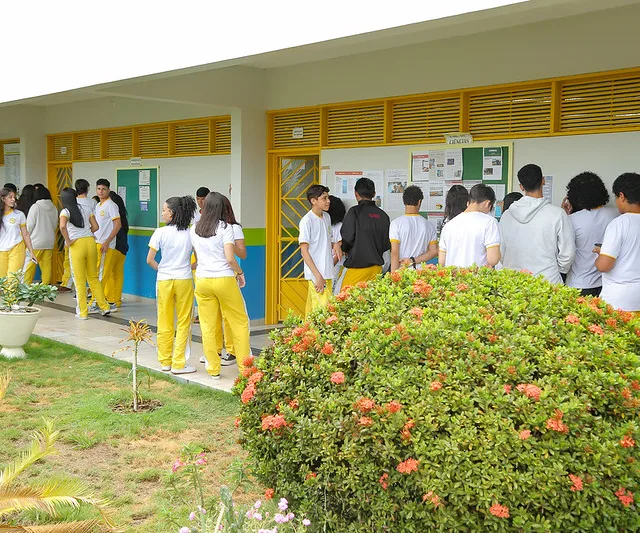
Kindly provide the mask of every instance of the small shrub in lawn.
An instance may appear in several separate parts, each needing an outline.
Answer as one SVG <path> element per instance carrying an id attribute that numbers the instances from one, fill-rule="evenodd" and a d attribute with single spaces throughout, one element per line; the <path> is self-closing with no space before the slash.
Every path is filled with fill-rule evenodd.
<path id="1" fill-rule="evenodd" d="M 333 531 L 638 531 L 640 527 L 637 503 L 640 474 L 638 464 L 640 397 L 640 321 L 629 313 L 614 311 L 599 299 L 581 298 L 575 290 L 550 284 L 525 273 L 506 270 L 430 268 L 422 271 L 405 270 L 343 291 L 328 307 L 317 311 L 305 321 L 290 318 L 273 336 L 275 343 L 238 380 L 235 389 L 242 401 L 239 423 L 244 446 L 254 458 L 263 481 Z"/>

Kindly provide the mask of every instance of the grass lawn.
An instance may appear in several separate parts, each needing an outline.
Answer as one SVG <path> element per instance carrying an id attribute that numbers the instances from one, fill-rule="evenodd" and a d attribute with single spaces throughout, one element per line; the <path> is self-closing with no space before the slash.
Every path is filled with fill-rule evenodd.
<path id="1" fill-rule="evenodd" d="M 33 466 L 18 479 L 37 482 L 59 477 L 78 477 L 93 487 L 96 495 L 112 500 L 115 520 L 125 531 L 152 532 L 178 531 L 163 516 L 163 510 L 178 505 L 171 503 L 165 490 L 166 476 L 184 444 L 198 444 L 208 451 L 207 483 L 211 497 L 218 497 L 220 484 L 225 484 L 231 463 L 246 456 L 236 442 L 240 435 L 233 422 L 239 407 L 238 399 L 229 394 L 192 385 L 183 385 L 152 371 L 149 390 L 145 371 L 141 390 L 143 397 L 160 400 L 163 406 L 152 412 L 123 414 L 113 411 L 109 405 L 130 398 L 129 364 L 39 337 L 33 337 L 27 348 L 28 358 L 23 360 L 0 359 L 0 372 L 10 370 L 12 380 L 4 401 L 0 406 L 0 466 L 15 456 L 30 440 L 31 432 L 43 426 L 43 418 L 53 420 L 55 429 L 62 431 L 56 446 L 58 453 Z M 69 519 L 84 519 L 95 514 L 88 508 L 66 514 Z M 239 502 L 252 501 L 257 494 L 239 495 Z M 38 522 L 45 518 L 29 512 L 28 519 Z M 191 509 L 185 509 L 181 516 L 186 517 Z"/>

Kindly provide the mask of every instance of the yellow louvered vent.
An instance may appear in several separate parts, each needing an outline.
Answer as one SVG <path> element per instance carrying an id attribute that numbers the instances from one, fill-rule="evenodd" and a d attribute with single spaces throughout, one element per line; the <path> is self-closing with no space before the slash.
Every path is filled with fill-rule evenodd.
<path id="1" fill-rule="evenodd" d="M 273 115 L 273 149 L 283 148 L 311 146 L 318 146 L 320 143 L 320 110 L 307 111 L 281 113 Z"/>
<path id="2" fill-rule="evenodd" d="M 166 123 L 162 125 L 144 126 L 139 128 L 139 155 L 142 157 L 162 156 L 169 155 L 169 127 Z"/>
<path id="3" fill-rule="evenodd" d="M 77 146 L 76 159 L 80 161 L 100 159 L 101 155 L 101 137 L 100 132 L 86 132 L 77 134 L 76 139 Z"/>
<path id="4" fill-rule="evenodd" d="M 185 154 L 199 154 L 208 153 L 209 149 L 209 121 L 203 121 L 201 122 L 187 123 L 175 125 L 175 153 L 180 155 Z"/>
<path id="5" fill-rule="evenodd" d="M 72 134 L 66 134 L 53 137 L 50 147 L 52 154 L 51 160 L 58 161 L 72 161 Z"/>
<path id="6" fill-rule="evenodd" d="M 0 166 L 4 165 L 5 164 L 4 157 L 4 145 L 7 144 L 16 144 L 20 143 L 20 139 L 2 139 L 4 140 L 0 140 Z"/>
<path id="7" fill-rule="evenodd" d="M 570 82 L 563 83 L 561 88 L 560 131 L 572 131 L 640 127 L 640 76 L 636 76 L 610 80 Z"/>
<path id="8" fill-rule="evenodd" d="M 384 103 L 355 107 L 345 107 L 331 108 L 327 110 L 327 146 L 367 144 L 380 144 L 384 142 Z"/>
<path id="9" fill-rule="evenodd" d="M 225 153 L 231 153 L 231 120 L 225 120 L 223 121 L 215 121 L 212 123 L 213 145 L 211 151 L 218 154 Z"/>
<path id="10" fill-rule="evenodd" d="M 469 98 L 469 128 L 472 135 L 477 138 L 487 137 L 492 138 L 499 136 L 547 134 L 550 130 L 551 122 L 551 83 L 541 86 L 524 89 L 504 90 L 498 92 L 471 94 Z"/>
<path id="11" fill-rule="evenodd" d="M 133 153 L 132 142 L 132 129 L 128 129 L 124 130 L 111 130 L 106 132 L 106 159 L 127 159 L 131 157 Z"/>
<path id="12" fill-rule="evenodd" d="M 458 131 L 460 127 L 460 98 L 457 94 L 450 97 L 431 99 L 424 98 L 419 100 L 394 102 L 392 106 L 392 143 L 398 143 L 433 141 L 444 141 L 444 134 Z"/>

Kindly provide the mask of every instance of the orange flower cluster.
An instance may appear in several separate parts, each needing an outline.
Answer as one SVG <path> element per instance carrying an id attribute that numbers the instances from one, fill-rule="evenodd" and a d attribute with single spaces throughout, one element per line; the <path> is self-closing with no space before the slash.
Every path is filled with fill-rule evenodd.
<path id="1" fill-rule="evenodd" d="M 361 412 L 366 413 L 374 409 L 376 405 L 374 401 L 368 398 L 363 397 L 358 400 L 354 406 L 358 410 Z"/>
<path id="2" fill-rule="evenodd" d="M 275 493 L 274 489 L 272 488 L 267 488 L 265 491 L 264 496 L 266 500 L 270 500 L 274 497 Z"/>
<path id="3" fill-rule="evenodd" d="M 297 409 L 299 406 L 299 401 L 296 399 L 292 399 L 294 400 L 289 401 L 289 407 L 293 410 Z"/>
<path id="4" fill-rule="evenodd" d="M 423 502 L 429 501 L 430 502 L 437 508 L 441 505 L 441 500 L 439 496 L 432 491 L 430 491 L 425 494 L 424 494 L 422 498 Z"/>
<path id="5" fill-rule="evenodd" d="M 569 477 L 572 483 L 571 491 L 575 491 L 574 492 L 583 490 L 583 481 L 581 477 L 576 475 L 570 474 L 569 473 Z"/>
<path id="6" fill-rule="evenodd" d="M 594 324 L 593 324 L 587 329 L 593 333 L 599 335 L 604 335 L 604 331 L 602 327 L 598 325 Z"/>
<path id="7" fill-rule="evenodd" d="M 508 384 L 505 384 L 504 387 L 504 391 L 506 394 L 510 394 L 512 391 L 512 386 Z"/>
<path id="8" fill-rule="evenodd" d="M 339 320 L 337 316 L 335 315 L 331 315 L 325 320 L 326 325 L 330 325 L 338 321 Z"/>
<path id="9" fill-rule="evenodd" d="M 256 391 L 255 385 L 253 384 L 248 384 L 245 388 L 241 395 L 241 401 L 243 404 L 247 404 L 255 395 Z"/>
<path id="10" fill-rule="evenodd" d="M 401 438 L 405 441 L 409 441 L 412 437 L 410 429 L 411 430 L 414 426 L 415 428 L 415 423 L 413 419 L 409 419 L 405 424 L 402 429 L 401 432 Z"/>
<path id="11" fill-rule="evenodd" d="M 271 431 L 279 429 L 287 426 L 287 423 L 283 415 L 278 414 L 276 415 L 269 415 L 263 418 L 262 423 L 262 431 Z"/>
<path id="12" fill-rule="evenodd" d="M 387 490 L 388 486 L 388 481 L 387 483 L 388 478 L 388 474 L 386 473 L 384 473 L 379 480 L 379 482 L 384 490 Z"/>
<path id="13" fill-rule="evenodd" d="M 521 430 L 518 435 L 520 440 L 527 440 L 531 435 L 531 431 L 529 430 Z"/>
<path id="14" fill-rule="evenodd" d="M 542 392 L 540 388 L 534 385 L 530 384 L 520 384 L 515 388 L 529 398 L 536 400 L 534 401 L 539 401 L 541 393 Z"/>
<path id="15" fill-rule="evenodd" d="M 373 425 L 374 421 L 369 417 L 363 416 L 359 419 L 358 424 L 365 427 L 369 427 Z"/>
<path id="16" fill-rule="evenodd" d="M 417 472 L 420 461 L 412 458 L 410 458 L 398 464 L 396 468 L 398 472 L 406 474 L 410 474 L 412 472 Z"/>
<path id="17" fill-rule="evenodd" d="M 304 333 L 300 341 L 291 348 L 294 353 L 300 353 L 305 351 L 309 349 L 316 341 L 317 335 L 315 331 L 309 330 L 311 331 L 304 330 Z M 302 329 L 304 328 L 296 328 L 295 330 Z M 295 335 L 295 331 L 294 329 L 294 337 Z"/>
<path id="18" fill-rule="evenodd" d="M 568 433 L 569 429 L 567 425 L 562 422 L 562 420 L 564 413 L 556 408 L 554 416 L 547 420 L 546 426 L 548 430 L 549 429 L 562 433 Z"/>
<path id="19" fill-rule="evenodd" d="M 421 279 L 417 279 L 413 284 L 413 293 L 418 294 L 425 297 L 429 296 L 434 287 Z"/>
<path id="20" fill-rule="evenodd" d="M 346 287 L 345 290 L 341 291 L 336 297 L 337 300 L 340 301 L 345 301 L 348 297 L 349 295 L 347 291 L 346 293 Z"/>
<path id="21" fill-rule="evenodd" d="M 331 343 L 327 341 L 324 345 L 321 351 L 322 354 L 326 355 L 330 355 L 334 353 L 334 348 L 332 344 Z"/>
<path id="22" fill-rule="evenodd" d="M 501 505 L 497 503 L 495 503 L 490 507 L 489 511 L 492 515 L 497 517 L 500 518 L 509 518 L 510 514 L 509 513 L 509 508 L 505 506 Z"/>
<path id="23" fill-rule="evenodd" d="M 565 320 L 566 322 L 570 324 L 578 324 L 580 323 L 580 319 L 578 316 L 571 314 L 565 318 Z"/>
<path id="24" fill-rule="evenodd" d="M 366 281 L 360 281 L 356 283 L 356 287 L 362 289 L 364 289 L 368 287 L 368 282 Z"/>
<path id="25" fill-rule="evenodd" d="M 633 438 L 629 435 L 625 435 L 620 441 L 620 445 L 625 448 L 635 447 L 635 442 Z"/>
<path id="26" fill-rule="evenodd" d="M 343 384 L 345 381 L 345 377 L 343 372 L 333 372 L 331 376 L 330 381 L 335 384 Z"/>
<path id="27" fill-rule="evenodd" d="M 313 478 L 317 478 L 317 474 L 314 472 L 309 472 L 306 477 L 305 479 L 308 480 Z"/>
<path id="28" fill-rule="evenodd" d="M 615 328 L 617 327 L 617 320 L 614 318 L 610 318 L 606 320 L 606 324 L 610 327 Z"/>
<path id="29" fill-rule="evenodd" d="M 398 271 L 395 271 L 390 274 L 390 276 L 391 280 L 395 283 L 399 282 L 402 278 L 402 274 Z"/>
<path id="30" fill-rule="evenodd" d="M 403 408 L 402 404 L 394 400 L 386 404 L 386 408 L 390 413 L 394 413 L 398 412 Z"/>
<path id="31" fill-rule="evenodd" d="M 432 391 L 436 391 L 442 388 L 443 384 L 439 381 L 434 381 L 430 383 L 430 390 Z"/>
<path id="32" fill-rule="evenodd" d="M 419 319 L 423 319 L 422 318 L 424 314 L 424 310 L 418 307 L 413 307 L 409 312 L 409 313 Z"/>
<path id="33" fill-rule="evenodd" d="M 627 490 L 623 487 L 621 487 L 614 493 L 625 507 L 629 507 L 634 501 L 634 496 L 632 492 Z"/>
<path id="34" fill-rule="evenodd" d="M 493 343 L 497 341 L 498 340 L 498 336 L 494 334 L 489 334 L 487 338 L 489 341 L 489 342 Z"/>
<path id="35" fill-rule="evenodd" d="M 462 283 L 458 284 L 457 287 L 456 287 L 458 291 L 464 291 L 469 289 L 469 286 L 465 283 Z"/>

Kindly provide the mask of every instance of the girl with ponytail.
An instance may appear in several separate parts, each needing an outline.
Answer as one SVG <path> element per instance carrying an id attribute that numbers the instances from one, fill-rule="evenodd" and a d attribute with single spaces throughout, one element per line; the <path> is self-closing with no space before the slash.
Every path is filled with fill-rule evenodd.
<path id="1" fill-rule="evenodd" d="M 191 262 L 192 245 L 189 228 L 197 207 L 195 200 L 190 196 L 168 198 L 163 205 L 161 217 L 166 226 L 156 229 L 149 242 L 149 251 L 147 257 L 147 264 L 157 271 L 156 293 L 158 318 L 157 325 L 157 352 L 162 371 L 182 374 L 196 372 L 195 368 L 189 365 L 192 312 L 194 292 Z M 156 261 L 156 255 L 160 251 L 162 256 L 160 262 Z M 177 317 L 177 327 L 174 327 L 174 313 Z"/>

